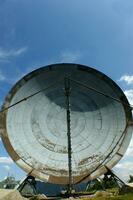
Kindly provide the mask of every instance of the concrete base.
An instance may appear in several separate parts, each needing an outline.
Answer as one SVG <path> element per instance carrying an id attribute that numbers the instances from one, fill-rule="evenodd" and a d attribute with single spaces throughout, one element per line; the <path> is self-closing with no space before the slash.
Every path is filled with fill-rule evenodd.
<path id="1" fill-rule="evenodd" d="M 4 189 L 0 189 L 0 200 L 27 200 L 27 199 L 22 197 L 20 193 L 16 190 L 12 189 L 14 190 Z"/>

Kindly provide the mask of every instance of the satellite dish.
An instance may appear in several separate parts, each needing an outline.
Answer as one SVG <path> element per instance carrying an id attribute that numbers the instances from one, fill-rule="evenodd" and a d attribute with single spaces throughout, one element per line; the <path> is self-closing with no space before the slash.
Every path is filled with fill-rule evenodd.
<path id="1" fill-rule="evenodd" d="M 30 73 L 21 79 L 11 90 L 7 96 L 2 109 L 1 120 L 2 139 L 8 152 L 14 161 L 23 169 L 28 173 L 42 180 L 53 183 L 64 184 L 68 184 L 71 169 L 72 182 L 77 183 L 81 181 L 93 179 L 107 172 L 107 168 L 110 169 L 117 164 L 124 154 L 129 144 L 132 133 L 132 128 L 131 124 L 132 118 L 131 108 L 126 97 L 120 88 L 108 77 L 102 73 L 92 68 L 81 65 L 73 64 L 56 64 L 40 68 Z M 70 145 L 68 145 L 68 128 L 70 128 L 70 137 L 69 139 Z M 70 93 L 68 100 L 66 92 Z M 67 107 L 70 114 L 67 113 Z"/>

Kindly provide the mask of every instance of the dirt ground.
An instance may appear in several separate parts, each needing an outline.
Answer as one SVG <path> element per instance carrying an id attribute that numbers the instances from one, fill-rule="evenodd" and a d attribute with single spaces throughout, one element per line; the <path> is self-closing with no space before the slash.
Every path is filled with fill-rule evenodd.
<path id="1" fill-rule="evenodd" d="M 133 200 L 133 192 L 131 195 L 130 193 L 128 194 L 118 196 L 120 195 L 112 195 L 111 193 L 107 192 L 100 192 L 98 191 L 94 196 L 89 196 L 87 195 L 80 197 L 73 198 L 75 197 L 66 198 L 65 200 Z M 10 190 L 0 189 L 0 200 L 47 200 L 45 199 L 50 200 L 64 200 L 64 198 L 48 198 L 44 195 L 38 195 L 30 198 L 26 198 L 22 197 L 20 193 L 16 190 Z"/>
<path id="2" fill-rule="evenodd" d="M 0 189 L 0 200 L 28 200 L 25 198 L 23 198 L 17 190 L 12 190 L 4 189 Z"/>

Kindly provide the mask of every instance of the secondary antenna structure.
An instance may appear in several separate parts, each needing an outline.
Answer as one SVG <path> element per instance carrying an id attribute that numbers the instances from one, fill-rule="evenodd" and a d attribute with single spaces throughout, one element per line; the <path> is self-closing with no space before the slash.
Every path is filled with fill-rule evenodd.
<path id="1" fill-rule="evenodd" d="M 92 68 L 86 66 L 75 64 L 56 64 L 40 68 L 28 74 L 15 84 L 7 96 L 0 112 L 0 129 L 3 142 L 8 152 L 17 165 L 18 165 L 29 174 L 44 181 L 59 184 L 68 184 L 70 193 L 72 184 L 94 179 L 101 175 L 106 173 L 108 169 L 112 169 L 123 156 L 130 142 L 132 134 L 132 125 L 133 125 L 131 108 L 127 99 L 123 92 L 116 83 L 104 74 Z"/>

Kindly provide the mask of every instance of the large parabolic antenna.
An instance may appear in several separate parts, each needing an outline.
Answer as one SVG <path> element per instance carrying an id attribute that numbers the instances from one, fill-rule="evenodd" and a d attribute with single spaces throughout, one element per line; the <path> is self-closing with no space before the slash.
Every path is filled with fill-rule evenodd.
<path id="1" fill-rule="evenodd" d="M 62 184 L 68 184 L 69 180 L 69 175 L 68 160 L 71 161 L 71 168 L 72 182 L 77 183 L 86 179 L 93 179 L 106 172 L 108 167 L 110 170 L 121 158 L 124 154 L 130 141 L 132 132 L 132 115 L 130 106 L 127 99 L 122 91 L 112 80 L 102 73 L 92 68 L 75 64 L 56 64 L 37 69 L 24 77 L 11 89 L 4 103 L 2 110 L 4 110 L 1 114 L 1 125 L 2 139 L 7 150 L 14 161 L 23 169 L 28 173 L 45 181 Z M 67 115 L 66 108 L 67 104 L 66 93 L 67 90 L 65 80 L 69 81 L 69 118 Z M 69 125 L 71 136 L 70 134 L 71 149 L 68 148 L 68 124 Z M 70 152 L 70 160 L 67 158 Z"/>

